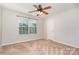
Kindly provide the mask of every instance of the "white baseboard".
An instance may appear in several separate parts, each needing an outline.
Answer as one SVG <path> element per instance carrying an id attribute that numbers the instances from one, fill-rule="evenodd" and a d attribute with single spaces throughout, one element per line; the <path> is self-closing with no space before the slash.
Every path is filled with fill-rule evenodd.
<path id="1" fill-rule="evenodd" d="M 4 46 L 14 44 L 24 42 L 34 40 L 39 40 L 37 39 L 30 39 L 28 40 L 22 40 L 14 42 L 2 44 L 0 46 Z"/>

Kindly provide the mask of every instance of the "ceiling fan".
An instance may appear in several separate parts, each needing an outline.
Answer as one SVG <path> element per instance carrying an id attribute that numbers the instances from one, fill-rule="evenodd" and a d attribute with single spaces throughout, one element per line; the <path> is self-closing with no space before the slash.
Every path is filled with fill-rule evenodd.
<path id="1" fill-rule="evenodd" d="M 43 8 L 42 5 L 32 5 L 37 9 L 33 11 L 29 11 L 29 13 L 36 12 L 37 12 L 37 16 L 44 14 L 48 15 L 48 12 L 44 11 L 51 8 L 51 6 L 48 6 Z"/>

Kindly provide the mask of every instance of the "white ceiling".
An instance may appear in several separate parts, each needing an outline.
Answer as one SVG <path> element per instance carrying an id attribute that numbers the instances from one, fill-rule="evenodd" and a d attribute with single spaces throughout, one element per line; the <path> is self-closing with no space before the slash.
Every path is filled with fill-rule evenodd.
<path id="1" fill-rule="evenodd" d="M 41 17 L 45 18 L 50 16 L 64 11 L 75 7 L 79 6 L 79 4 L 75 3 L 39 3 L 34 5 L 39 5 L 40 4 L 44 7 L 48 6 L 52 6 L 52 8 L 48 10 L 47 10 L 49 14 L 50 15 L 43 15 L 39 17 L 43 18 Z M 28 11 L 31 11 L 35 9 L 35 7 L 33 7 L 33 4 L 35 3 L 13 3 L 15 4 L 11 3 L 5 3 L 7 4 L 3 3 L 5 4 L 0 4 L 1 5 L 7 8 L 11 9 L 25 13 L 26 13 L 30 15 L 36 16 L 36 14 L 34 13 L 28 13 Z"/>

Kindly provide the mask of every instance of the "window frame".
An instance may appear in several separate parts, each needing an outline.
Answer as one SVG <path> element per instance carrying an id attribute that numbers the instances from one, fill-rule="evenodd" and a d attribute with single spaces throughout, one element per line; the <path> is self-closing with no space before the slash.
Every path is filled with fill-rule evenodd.
<path id="1" fill-rule="evenodd" d="M 24 18 L 22 16 L 21 19 L 19 19 L 20 23 L 19 23 L 19 31 L 18 32 L 19 32 L 19 35 L 32 35 L 32 34 L 35 34 L 36 35 L 37 34 L 37 20 L 34 19 Z M 27 24 L 26 25 L 27 25 L 27 31 L 24 31 L 28 33 L 22 33 L 20 32 L 21 31 L 23 32 L 24 30 L 20 30 L 21 27 L 20 26 L 22 20 L 21 19 L 23 19 L 24 21 L 26 21 Z M 36 26 L 34 27 L 33 23 L 28 23 L 31 22 L 31 20 L 33 21 L 34 20 L 35 21 Z M 35 29 L 30 30 L 30 28 L 29 28 L 30 26 L 28 26 L 32 24 L 32 26 L 31 27 Z M 22 23 L 22 24 L 25 24 L 25 23 Z M 22 27 L 25 27 L 25 26 L 22 26 Z M 31 34 L 30 32 L 32 32 Z M 20 20 L 21 20 L 21 21 Z M 26 20 L 27 20 L 27 21 Z M 33 32 L 34 31 L 34 32 Z"/>

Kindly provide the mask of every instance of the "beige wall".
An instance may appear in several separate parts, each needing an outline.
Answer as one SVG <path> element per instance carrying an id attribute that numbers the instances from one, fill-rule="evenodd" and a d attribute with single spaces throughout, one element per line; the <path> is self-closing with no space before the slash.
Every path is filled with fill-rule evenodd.
<path id="1" fill-rule="evenodd" d="M 53 16 L 46 20 L 46 26 L 47 24 L 46 28 L 47 26 L 47 32 L 46 30 L 47 34 L 47 38 L 50 39 L 60 42 L 66 44 L 77 47 L 79 47 L 79 7 L 75 8 L 74 8 L 70 10 L 68 10 L 64 12 L 62 12 Z"/>
<path id="2" fill-rule="evenodd" d="M 35 35 L 19 35 L 18 32 L 18 17 L 15 16 L 17 15 L 21 15 L 26 16 L 26 14 L 24 14 L 10 10 L 3 8 L 3 15 L 2 16 L 3 20 L 2 18 L 3 22 L 3 27 L 2 40 L 2 45 L 12 44 L 15 43 L 22 42 L 35 39 L 39 39 L 43 38 L 43 27 L 44 29 L 42 19 L 38 20 L 37 21 L 37 29 L 38 33 Z M 27 14 L 27 16 L 28 16 L 28 15 Z"/>
<path id="3" fill-rule="evenodd" d="M 0 44 L 1 46 L 2 36 L 2 11 L 0 6 Z"/>

